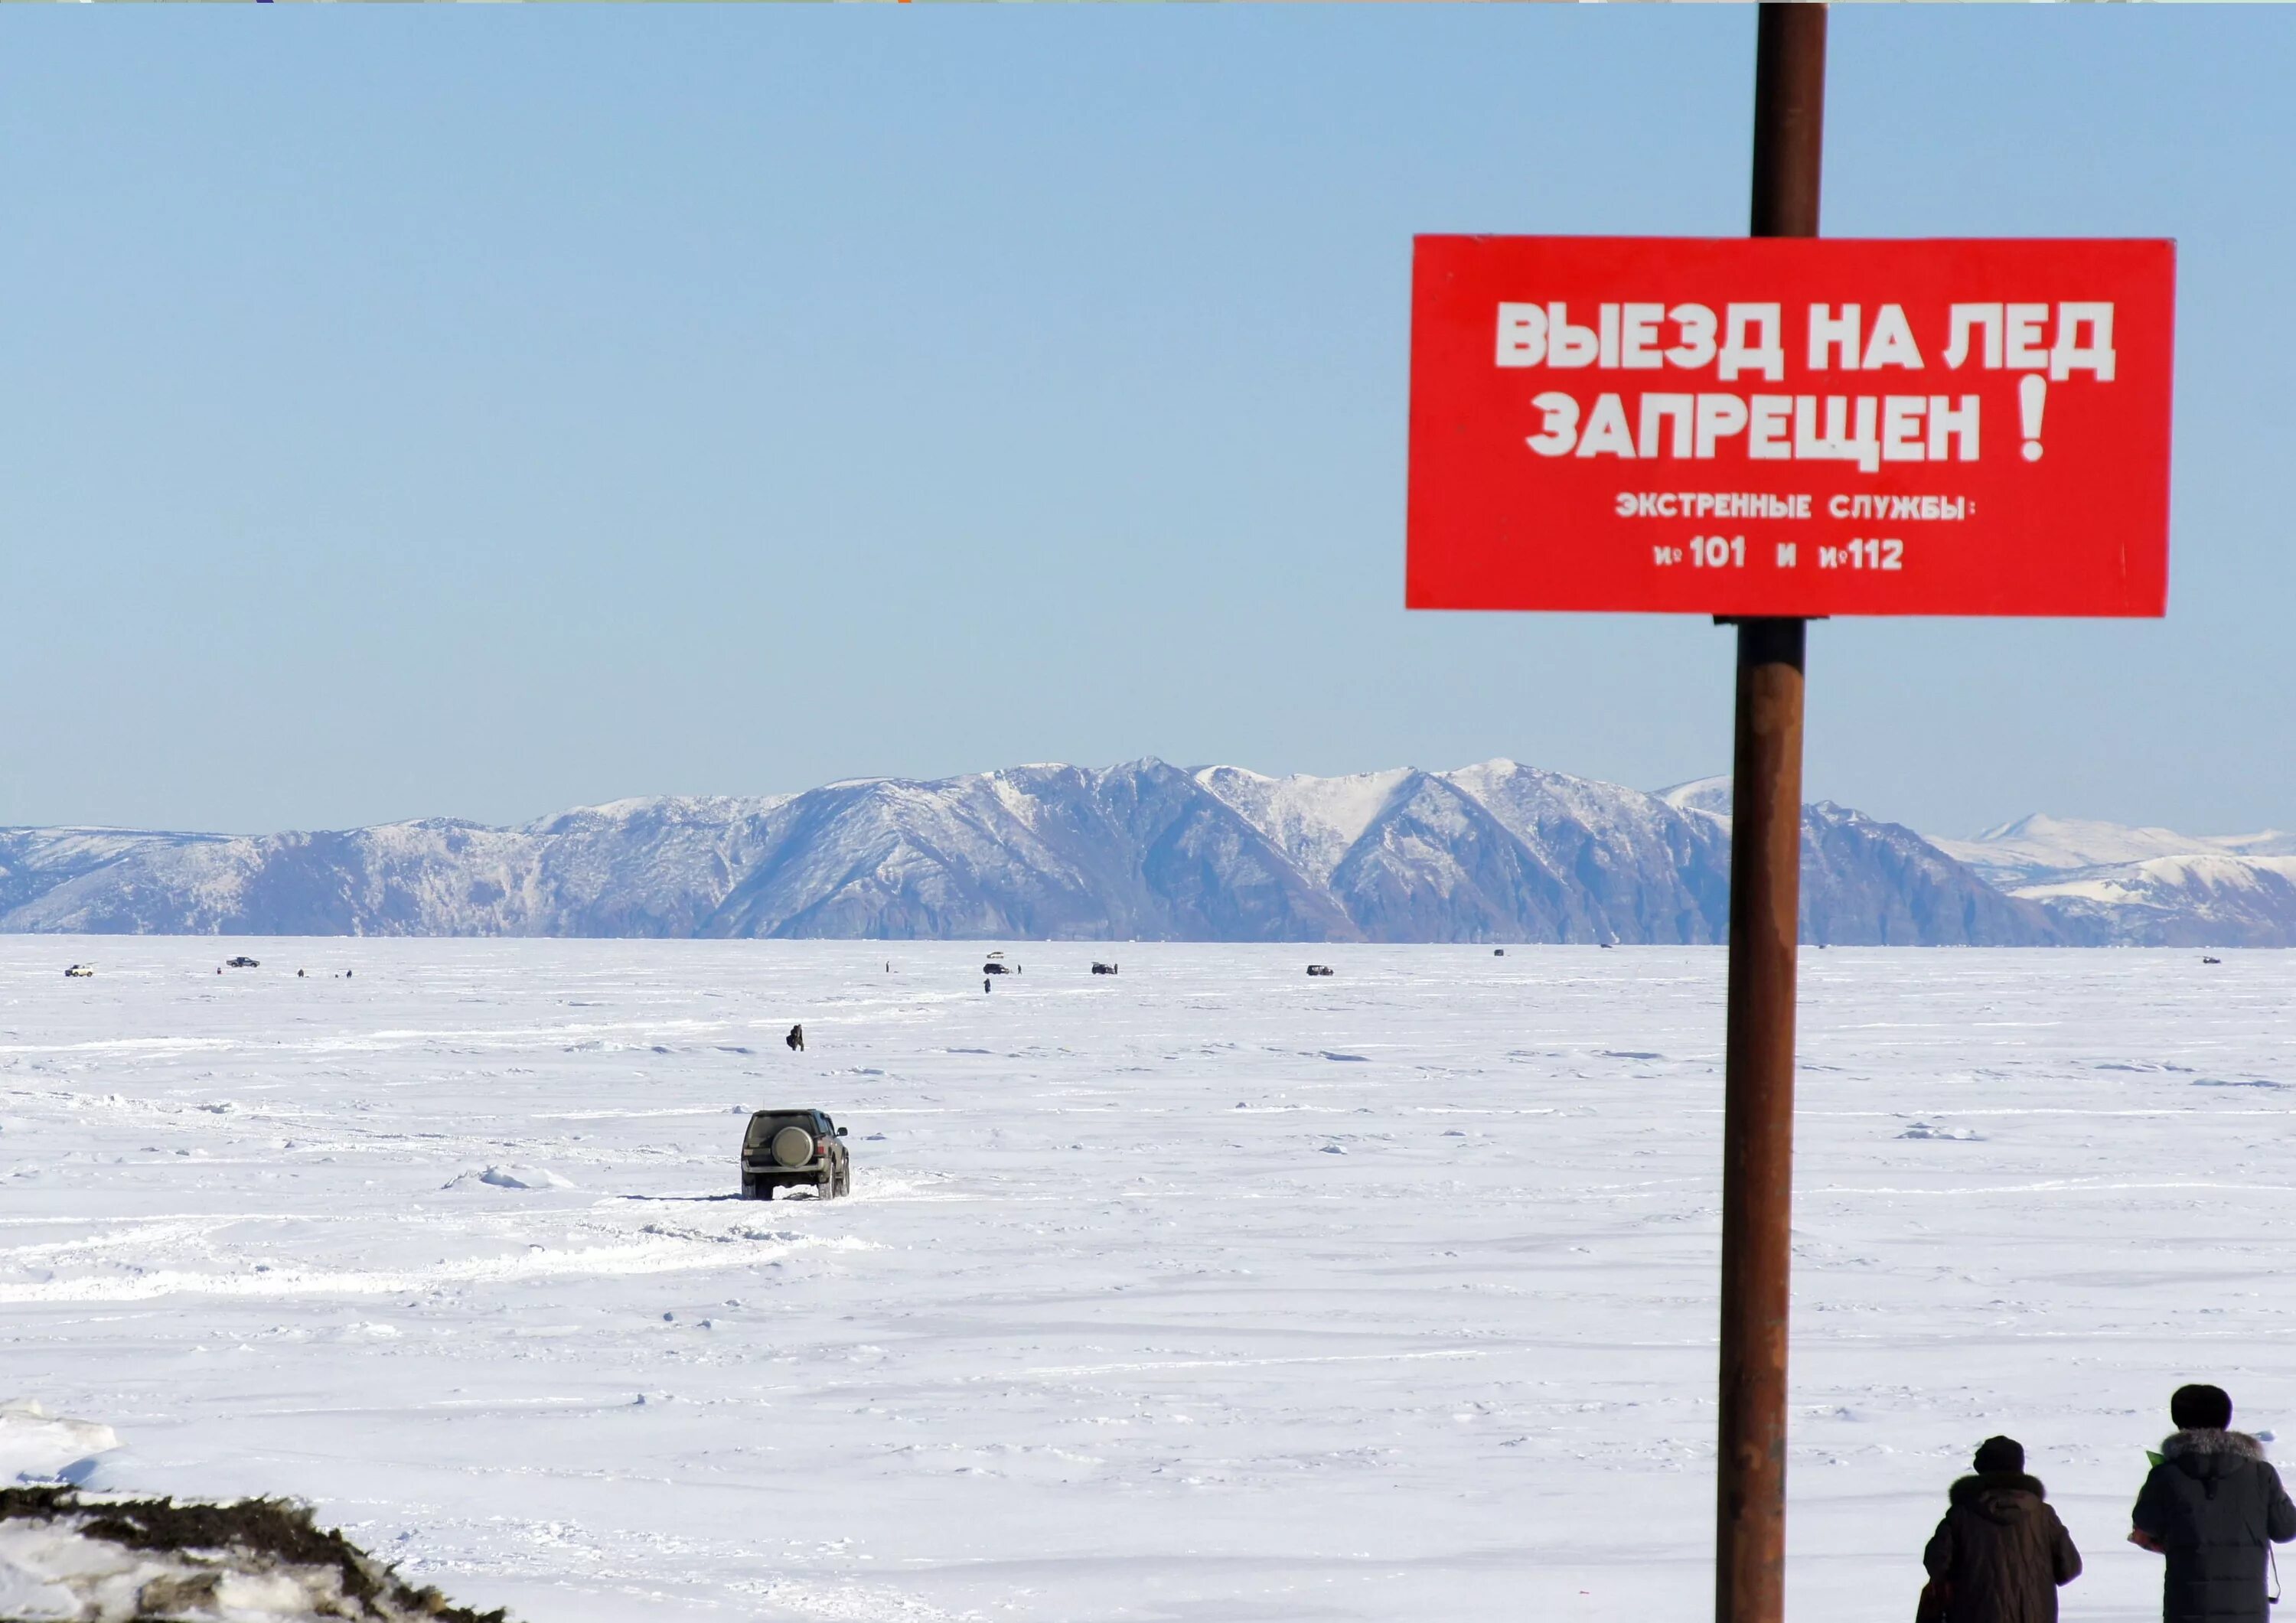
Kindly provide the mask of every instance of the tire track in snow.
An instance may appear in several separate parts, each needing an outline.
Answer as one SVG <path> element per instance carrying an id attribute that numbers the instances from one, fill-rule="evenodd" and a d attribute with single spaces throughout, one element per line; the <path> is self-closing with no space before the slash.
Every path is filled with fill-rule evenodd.
<path id="1" fill-rule="evenodd" d="M 832 1239 L 779 1234 L 748 1247 L 738 1243 L 748 1235 L 734 1234 L 720 1238 L 673 1240 L 668 1243 L 611 1245 L 501 1258 L 472 1258 L 412 1270 L 333 1270 L 289 1266 L 223 1275 L 168 1268 L 127 1276 L 0 1283 L 0 1305 L 144 1301 L 182 1294 L 259 1299 L 406 1294 L 449 1284 L 500 1284 L 557 1279 L 691 1272 L 751 1266 L 814 1250 L 849 1253 L 883 1249 L 873 1242 L 849 1236 Z"/>

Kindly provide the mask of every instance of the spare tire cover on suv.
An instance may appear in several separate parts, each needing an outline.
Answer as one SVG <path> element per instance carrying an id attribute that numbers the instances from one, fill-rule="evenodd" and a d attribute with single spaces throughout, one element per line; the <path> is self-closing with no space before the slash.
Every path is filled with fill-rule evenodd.
<path id="1" fill-rule="evenodd" d="M 802 1127 L 791 1125 L 783 1127 L 774 1135 L 770 1144 L 773 1159 L 778 1165 L 787 1168 L 805 1166 L 813 1157 L 815 1150 L 814 1135 Z"/>

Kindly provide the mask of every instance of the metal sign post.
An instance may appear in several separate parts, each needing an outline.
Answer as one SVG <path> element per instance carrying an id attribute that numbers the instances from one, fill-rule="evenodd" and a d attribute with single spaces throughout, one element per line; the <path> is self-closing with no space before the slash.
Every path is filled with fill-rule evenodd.
<path id="1" fill-rule="evenodd" d="M 1784 1610 L 1788 1317 L 1806 622 L 1841 615 L 2161 616 L 2167 605 L 2175 244 L 2161 240 L 1818 239 L 1827 8 L 1817 3 L 1767 4 L 1759 12 L 1751 237 L 1723 239 L 1423 234 L 1414 242 L 1406 603 L 1411 609 L 1698 613 L 1734 626 L 1737 642 L 1723 1170 L 1716 1596 L 1717 1623 L 1780 1623 Z"/>
<path id="2" fill-rule="evenodd" d="M 1780 1623 L 1784 1608 L 1792 1179 L 1806 621 L 1798 618 L 1753 618 L 1737 621 L 1723 1174 L 1716 1623 Z M 1827 11 L 1823 4 L 1765 3 L 1759 10 L 1751 235 L 1811 237 L 1818 234 Z"/>

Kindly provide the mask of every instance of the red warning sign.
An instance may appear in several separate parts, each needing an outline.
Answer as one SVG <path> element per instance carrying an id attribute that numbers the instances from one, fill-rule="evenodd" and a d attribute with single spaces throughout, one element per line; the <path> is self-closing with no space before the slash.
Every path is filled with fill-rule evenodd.
<path id="1" fill-rule="evenodd" d="M 1414 264 L 1406 602 L 1413 608 L 1689 611 L 1733 615 L 2159 616 L 2166 607 L 2175 246 L 2166 241 L 1863 241 L 1839 239 L 1624 239 L 1430 236 L 1417 239 Z"/>

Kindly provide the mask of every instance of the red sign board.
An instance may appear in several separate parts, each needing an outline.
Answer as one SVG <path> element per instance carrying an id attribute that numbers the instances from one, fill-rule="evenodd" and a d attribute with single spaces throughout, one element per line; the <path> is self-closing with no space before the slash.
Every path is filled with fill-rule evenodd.
<path id="1" fill-rule="evenodd" d="M 1641 611 L 1808 617 L 1855 614 L 2157 616 L 2165 612 L 2175 247 L 2166 241 L 1906 241 L 1428 236 L 1415 242 L 1406 602 L 1414 608 Z"/>

